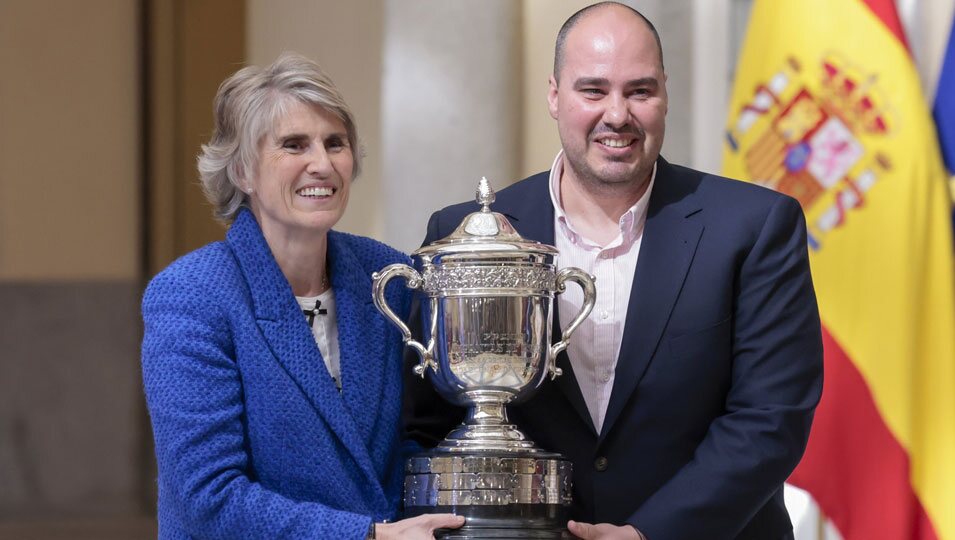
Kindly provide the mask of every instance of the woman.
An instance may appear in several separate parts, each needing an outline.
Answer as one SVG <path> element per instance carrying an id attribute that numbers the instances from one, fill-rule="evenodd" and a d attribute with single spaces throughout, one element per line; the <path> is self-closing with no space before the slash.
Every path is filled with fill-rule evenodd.
<path id="1" fill-rule="evenodd" d="M 198 159 L 203 187 L 219 218 L 232 223 L 225 239 L 183 256 L 151 281 L 142 303 L 145 328 L 142 356 L 145 389 L 154 433 L 159 475 L 159 525 L 161 538 L 431 538 L 434 529 L 461 526 L 463 518 L 445 514 L 384 523 L 395 518 L 403 479 L 399 443 L 401 337 L 372 305 L 371 273 L 391 263 L 409 261 L 406 256 L 373 240 L 331 230 L 345 211 L 351 183 L 360 171 L 361 156 L 353 115 L 328 77 L 311 60 L 287 53 L 267 68 L 247 67 L 223 82 L 215 99 L 215 132 Z M 409 306 L 408 292 L 398 285 L 388 289 L 390 306 Z"/>

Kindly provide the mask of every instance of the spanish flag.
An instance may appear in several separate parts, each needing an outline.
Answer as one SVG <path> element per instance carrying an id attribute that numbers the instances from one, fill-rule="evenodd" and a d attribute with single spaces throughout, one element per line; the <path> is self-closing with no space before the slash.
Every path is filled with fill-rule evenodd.
<path id="1" fill-rule="evenodd" d="M 809 491 L 846 539 L 955 539 L 955 290 L 949 198 L 933 122 L 892 0 L 756 0 L 738 67 L 725 138 L 724 171 L 727 176 L 751 180 L 798 198 L 807 217 L 811 266 L 824 328 L 825 384 L 805 457 L 789 481 Z"/>

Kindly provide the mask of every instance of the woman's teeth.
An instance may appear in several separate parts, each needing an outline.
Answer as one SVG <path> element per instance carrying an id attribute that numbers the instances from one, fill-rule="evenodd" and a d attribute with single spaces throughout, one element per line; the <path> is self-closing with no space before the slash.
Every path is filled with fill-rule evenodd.
<path id="1" fill-rule="evenodd" d="M 308 188 L 303 188 L 297 191 L 298 194 L 302 196 L 313 197 L 318 197 L 331 196 L 334 192 L 333 188 L 329 187 L 306 187 Z"/>

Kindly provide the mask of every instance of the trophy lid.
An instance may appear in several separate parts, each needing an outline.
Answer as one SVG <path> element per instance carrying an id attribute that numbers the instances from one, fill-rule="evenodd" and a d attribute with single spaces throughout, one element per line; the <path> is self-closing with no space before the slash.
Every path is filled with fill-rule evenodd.
<path id="1" fill-rule="evenodd" d="M 478 184 L 475 200 L 482 207 L 479 211 L 469 214 L 450 235 L 418 249 L 411 255 L 426 255 L 501 252 L 545 254 L 551 255 L 559 253 L 555 247 L 521 237 L 504 215 L 490 210 L 490 205 L 496 200 L 495 192 L 486 178 L 482 177 Z"/>

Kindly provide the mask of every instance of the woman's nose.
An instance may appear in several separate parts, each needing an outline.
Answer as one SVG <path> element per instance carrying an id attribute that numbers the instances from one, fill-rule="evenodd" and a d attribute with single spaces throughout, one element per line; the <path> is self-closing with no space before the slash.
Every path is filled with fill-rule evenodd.
<path id="1" fill-rule="evenodd" d="M 331 175 L 333 169 L 328 154 L 323 147 L 316 147 L 311 149 L 308 155 L 308 163 L 305 171 L 310 175 L 320 178 L 325 178 Z"/>

